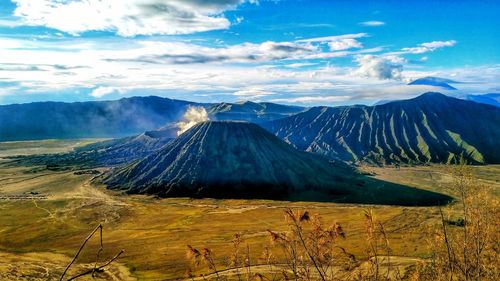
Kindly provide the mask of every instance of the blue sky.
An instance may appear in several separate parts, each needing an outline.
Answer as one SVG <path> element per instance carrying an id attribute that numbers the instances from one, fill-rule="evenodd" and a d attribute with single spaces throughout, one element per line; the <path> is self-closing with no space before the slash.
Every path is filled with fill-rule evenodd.
<path id="1" fill-rule="evenodd" d="M 0 104 L 50 100 L 65 101 L 103 100 L 138 95 L 155 95 L 204 102 L 254 100 L 306 105 L 370 104 L 381 99 L 399 99 L 411 97 L 427 91 L 440 91 L 451 95 L 500 92 L 500 31 L 500 5 L 495 1 L 312 1 L 286 0 L 275 1 L 255 0 L 56 0 L 1 0 L 0 5 Z M 459 91 L 446 91 L 430 86 L 408 86 L 408 82 L 424 76 L 437 76 L 461 82 L 454 85 Z"/>

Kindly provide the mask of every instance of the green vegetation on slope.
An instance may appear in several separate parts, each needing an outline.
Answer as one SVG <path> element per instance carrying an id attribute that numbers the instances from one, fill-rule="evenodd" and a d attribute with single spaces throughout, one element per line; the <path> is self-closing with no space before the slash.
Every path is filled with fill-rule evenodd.
<path id="1" fill-rule="evenodd" d="M 263 127 L 301 150 L 315 152 L 334 159 L 382 164 L 403 163 L 414 164 L 431 162 L 436 163 L 448 163 L 463 155 L 468 162 L 477 164 L 490 163 L 500 163 L 500 155 L 496 152 L 500 144 L 500 108 L 492 106 L 448 97 L 438 93 L 428 93 L 414 99 L 394 102 L 376 106 L 316 107 L 293 116 L 265 123 Z"/>

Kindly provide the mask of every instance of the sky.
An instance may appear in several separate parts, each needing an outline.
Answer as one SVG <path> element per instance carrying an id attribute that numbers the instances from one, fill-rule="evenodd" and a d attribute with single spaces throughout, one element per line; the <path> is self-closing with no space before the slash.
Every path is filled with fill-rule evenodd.
<path id="1" fill-rule="evenodd" d="M 379 100 L 405 99 L 429 91 L 437 91 L 456 96 L 471 94 L 500 92 L 500 6 L 497 1 L 477 0 L 393 1 L 309 0 L 30 0 L 0 0 L 0 104 L 21 103 L 40 101 L 78 101 L 118 99 L 124 97 L 153 95 L 200 102 L 214 102 L 263 101 L 310 106 L 319 105 L 371 104 Z M 427 76 L 434 76 L 453 80 L 456 92 L 425 85 L 406 85 L 410 81 Z"/>

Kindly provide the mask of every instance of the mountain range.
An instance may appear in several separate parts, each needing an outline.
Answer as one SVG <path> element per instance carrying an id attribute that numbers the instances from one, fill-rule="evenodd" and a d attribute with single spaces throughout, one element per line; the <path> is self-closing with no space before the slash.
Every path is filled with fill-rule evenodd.
<path id="1" fill-rule="evenodd" d="M 161 113 L 166 117 L 153 122 L 151 117 L 148 127 L 166 120 L 170 120 L 159 129 L 81 147 L 70 153 L 54 155 L 43 155 L 17 158 L 17 162 L 45 165 L 53 167 L 73 165 L 82 167 L 111 166 L 137 160 L 159 149 L 176 137 L 177 128 L 176 124 L 185 109 L 193 105 L 206 107 L 211 119 L 228 120 L 244 120 L 256 122 L 272 133 L 301 150 L 317 153 L 332 159 L 354 162 L 366 162 L 374 164 L 402 164 L 449 163 L 463 155 L 471 164 L 500 163 L 500 157 L 496 151 L 500 144 L 500 108 L 489 105 L 453 98 L 437 93 L 428 93 L 413 99 L 391 102 L 375 106 L 314 107 L 310 108 L 293 107 L 275 104 L 246 102 L 242 103 L 201 104 L 152 97 L 138 98 L 141 102 L 124 99 L 117 101 L 118 105 L 125 107 L 131 103 L 145 106 L 134 106 L 132 112 L 145 112 L 155 107 L 145 101 L 152 101 L 161 103 L 156 107 L 167 108 L 174 112 Z M 26 127 L 21 126 L 16 139 L 24 139 L 40 132 L 40 127 L 44 127 L 51 136 L 57 135 L 54 128 L 60 128 L 65 118 L 60 114 L 49 120 L 49 114 L 45 113 L 41 119 L 46 122 L 31 122 L 33 129 L 26 133 Z M 0 133 L 0 137 L 12 136 L 16 130 L 8 125 L 16 122 L 15 115 L 11 115 L 0 127 L 6 127 Z M 132 130 L 125 123 L 123 131 L 140 130 L 136 122 L 131 122 Z M 37 114 L 33 111 L 29 114 L 21 114 L 21 119 L 25 116 Z M 106 132 L 110 133 L 116 127 L 110 126 Z M 111 118 L 113 124 L 119 123 L 116 118 Z M 87 126 L 96 125 L 89 120 Z M 44 123 L 56 124 L 49 130 L 50 126 Z M 133 118 L 131 112 L 125 119 Z M 102 130 L 107 129 L 103 120 Z M 60 109 L 54 113 L 69 111 Z M 124 107 L 118 111 L 126 112 Z M 85 112 L 86 117 L 93 115 Z M 66 128 L 73 128 L 69 123 Z M 73 104 L 63 104 L 64 107 Z"/>
<path id="2" fill-rule="evenodd" d="M 238 103 L 226 103 L 214 104 L 208 107 L 207 111 L 211 119 L 216 120 L 233 120 L 246 121 L 256 123 L 260 123 L 277 119 L 290 116 L 297 113 L 304 111 L 305 107 L 283 105 L 265 102 L 259 103 L 248 101 L 244 102 Z"/>
<path id="3" fill-rule="evenodd" d="M 467 160 L 472 163 L 500 163 L 500 155 L 497 150 L 500 145 L 500 108 L 449 97 L 438 93 L 427 93 L 414 99 L 391 102 L 386 104 L 374 106 L 314 107 L 292 116 L 262 124 L 266 129 L 301 150 L 317 153 L 330 158 L 356 162 L 360 161 L 381 164 L 401 163 L 418 164 L 433 162 L 442 163 L 452 162 L 462 155 Z"/>
<path id="4" fill-rule="evenodd" d="M 448 202 L 450 198 L 443 195 L 384 182 L 363 176 L 341 162 L 329 162 L 318 155 L 299 151 L 257 125 L 245 122 L 223 121 L 209 121 L 199 123 L 157 151 L 138 161 L 110 170 L 99 180 L 110 188 L 124 190 L 128 193 L 154 194 L 164 197 L 254 198 L 300 200 L 409 205 L 430 205 Z"/>
<path id="5" fill-rule="evenodd" d="M 79 138 L 102 137 L 113 138 L 134 135 L 150 130 L 154 130 L 170 122 L 180 119 L 188 106 L 193 103 L 157 97 L 134 97 L 111 101 L 63 103 L 59 102 L 39 102 L 26 104 L 0 105 L 0 141 L 29 140 L 59 138 Z"/>
<path id="6" fill-rule="evenodd" d="M 53 102 L 40 102 L 21 104 L 4 105 L 0 106 L 0 141 L 33 140 L 41 139 L 84 138 L 98 137 L 103 138 L 116 138 L 140 134 L 146 131 L 155 130 L 165 125 L 181 121 L 186 110 L 190 106 L 205 107 L 211 120 L 241 120 L 259 123 L 287 116 L 305 110 L 301 107 L 266 103 L 256 103 L 252 102 L 236 103 L 204 104 L 152 96 L 126 98 L 114 101 L 78 102 L 73 103 Z"/>
<path id="7" fill-rule="evenodd" d="M 485 104 L 493 105 L 499 107 L 500 107 L 500 93 L 488 93 L 490 94 L 474 95 L 467 95 L 463 98 L 467 100 Z"/>
<path id="8" fill-rule="evenodd" d="M 457 90 L 457 89 L 449 84 L 457 83 L 459 83 L 458 82 L 448 79 L 436 77 L 429 76 L 427 77 L 419 78 L 407 84 L 410 85 L 425 85 L 438 87 L 445 90 Z"/>

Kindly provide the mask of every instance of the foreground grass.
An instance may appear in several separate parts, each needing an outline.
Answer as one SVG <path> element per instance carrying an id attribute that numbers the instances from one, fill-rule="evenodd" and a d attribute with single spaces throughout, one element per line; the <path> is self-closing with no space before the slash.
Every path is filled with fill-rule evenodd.
<path id="1" fill-rule="evenodd" d="M 326 223 L 339 222 L 343 227 L 348 238 L 341 243 L 359 258 L 366 257 L 365 238 L 364 211 L 369 208 L 385 226 L 394 256 L 403 256 L 410 260 L 414 258 L 428 258 L 430 254 L 429 244 L 425 233 L 441 219 L 436 207 L 408 207 L 301 202 L 285 202 L 261 200 L 218 200 L 210 199 L 194 200 L 186 198 L 170 199 L 159 199 L 143 196 L 126 196 L 89 185 L 90 175 L 75 175 L 71 172 L 57 172 L 25 167 L 12 168 L 0 168 L 0 194 L 20 194 L 32 192 L 48 195 L 48 200 L 30 201 L 0 201 L 0 253 L 20 256 L 25 253 L 40 253 L 36 256 L 41 262 L 46 261 L 49 269 L 52 253 L 69 257 L 73 255 L 89 232 L 99 223 L 105 224 L 103 257 L 108 257 L 122 249 L 126 251 L 117 264 L 126 266 L 131 276 L 141 280 L 177 279 L 185 277 L 189 263 L 185 258 L 186 244 L 213 249 L 217 265 L 226 265 L 230 262 L 225 258 L 232 250 L 231 242 L 235 233 L 240 233 L 251 250 L 250 258 L 257 261 L 261 256 L 268 239 L 268 230 L 281 231 L 286 229 L 283 219 L 283 210 L 288 207 L 297 210 L 308 210 L 320 215 Z M 397 169 L 392 167 L 381 168 L 363 167 L 370 172 L 374 172 L 376 178 L 428 190 L 446 193 L 456 197 L 447 188 L 453 180 L 446 165 Z M 490 196 L 498 197 L 500 174 L 500 166 L 479 166 L 473 168 L 480 181 L 492 187 Z M 83 263 L 94 262 L 99 242 L 92 239 L 78 262 Z M 459 202 L 446 206 L 445 211 L 453 211 Z M 51 267 L 57 273 L 62 269 Z"/>

